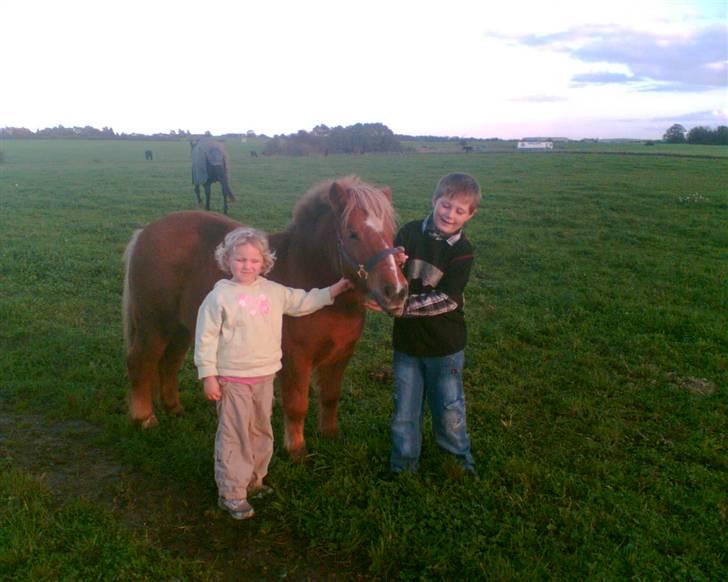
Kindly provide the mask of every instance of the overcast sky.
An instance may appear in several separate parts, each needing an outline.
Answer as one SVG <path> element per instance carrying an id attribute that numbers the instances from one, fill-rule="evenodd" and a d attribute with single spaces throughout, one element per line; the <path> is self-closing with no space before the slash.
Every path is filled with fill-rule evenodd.
<path id="1" fill-rule="evenodd" d="M 119 133 L 151 133 L 182 129 L 197 133 L 255 132 L 270 135 L 308 130 L 319 124 L 332 126 L 380 122 L 399 134 L 515 138 L 534 136 L 659 138 L 671 124 L 728 126 L 728 0 L 577 0 L 472 0 L 292 0 L 195 0 L 0 0 L 2 23 L 0 34 L 0 127 L 109 126 Z"/>

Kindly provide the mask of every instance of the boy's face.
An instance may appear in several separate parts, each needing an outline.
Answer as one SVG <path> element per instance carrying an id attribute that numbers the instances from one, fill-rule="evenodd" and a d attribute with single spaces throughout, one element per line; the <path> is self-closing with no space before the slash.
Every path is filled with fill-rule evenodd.
<path id="1" fill-rule="evenodd" d="M 437 200 L 433 200 L 433 219 L 435 227 L 443 234 L 448 236 L 454 234 L 463 227 L 466 222 L 476 213 L 471 209 L 471 205 L 467 198 L 456 194 L 453 198 L 449 198 L 441 197 Z"/>

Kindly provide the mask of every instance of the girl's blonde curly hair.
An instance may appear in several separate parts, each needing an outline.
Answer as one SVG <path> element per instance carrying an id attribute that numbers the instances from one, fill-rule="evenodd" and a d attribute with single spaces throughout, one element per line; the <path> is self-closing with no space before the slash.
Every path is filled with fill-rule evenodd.
<path id="1" fill-rule="evenodd" d="M 264 232 L 251 227 L 240 227 L 227 234 L 223 242 L 216 247 L 214 255 L 218 267 L 227 274 L 231 274 L 229 263 L 230 257 L 236 247 L 246 244 L 250 244 L 259 250 L 263 258 L 263 265 L 261 273 L 264 275 L 271 271 L 275 262 L 275 252 L 270 249 L 267 236 Z"/>

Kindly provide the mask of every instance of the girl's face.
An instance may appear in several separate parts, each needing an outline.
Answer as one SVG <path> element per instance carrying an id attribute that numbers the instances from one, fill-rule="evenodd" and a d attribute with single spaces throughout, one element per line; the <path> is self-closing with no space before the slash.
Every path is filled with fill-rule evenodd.
<path id="1" fill-rule="evenodd" d="M 240 284 L 249 285 L 253 283 L 261 273 L 263 267 L 264 261 L 262 254 L 257 247 L 251 244 L 247 243 L 235 247 L 229 258 L 229 266 L 232 276 L 232 280 Z"/>

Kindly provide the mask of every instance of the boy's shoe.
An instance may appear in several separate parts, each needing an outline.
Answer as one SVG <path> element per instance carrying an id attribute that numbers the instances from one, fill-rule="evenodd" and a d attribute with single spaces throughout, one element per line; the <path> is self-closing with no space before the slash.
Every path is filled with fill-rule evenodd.
<path id="1" fill-rule="evenodd" d="M 464 477 L 469 480 L 474 480 L 479 481 L 480 477 L 478 473 L 474 467 L 466 467 L 468 468 L 464 468 Z"/>
<path id="2" fill-rule="evenodd" d="M 240 520 L 248 519 L 254 516 L 255 512 L 253 508 L 246 499 L 226 499 L 222 497 L 218 497 L 218 506 L 225 511 L 227 511 L 233 519 Z"/>
<path id="3" fill-rule="evenodd" d="M 416 477 L 419 473 L 415 470 L 390 470 L 384 474 L 381 478 L 382 481 L 389 482 L 396 482 L 403 478 L 412 477 Z"/>
<path id="4" fill-rule="evenodd" d="M 248 490 L 248 498 L 261 498 L 271 494 L 274 492 L 273 488 L 262 483 L 261 485 L 249 487 Z"/>

